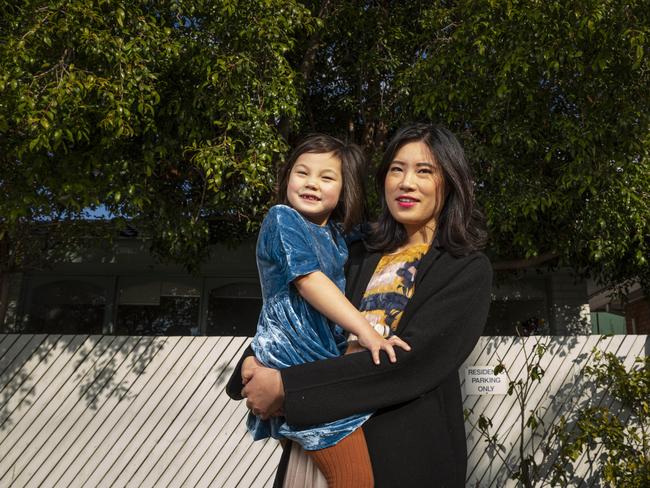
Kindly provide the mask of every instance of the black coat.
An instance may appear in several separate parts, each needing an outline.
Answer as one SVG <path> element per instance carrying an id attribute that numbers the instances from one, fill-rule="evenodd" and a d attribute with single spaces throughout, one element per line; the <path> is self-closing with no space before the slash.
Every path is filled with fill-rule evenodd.
<path id="1" fill-rule="evenodd" d="M 473 349 L 482 333 L 489 307 L 492 273 L 488 259 L 481 252 L 458 258 L 434 244 L 422 259 L 416 274 L 415 293 L 406 306 L 396 333 L 413 347 L 411 353 L 397 350 L 398 362 L 392 365 L 382 352 L 381 365 L 374 365 L 369 354 L 364 352 L 296 366 L 281 370 L 285 393 L 284 411 L 288 422 L 297 426 L 313 425 L 345 417 L 355 413 L 370 411 L 376 412 L 363 426 L 371 458 L 376 488 L 421 487 L 465 487 L 467 457 L 461 394 L 458 369 Z M 377 253 L 367 253 L 360 243 L 350 249 L 346 293 L 353 304 L 357 307 L 381 256 Z M 241 383 L 237 367 L 228 389 L 231 396 L 240 398 Z M 284 474 L 287 456 L 283 456 L 276 481 L 278 487 Z"/>

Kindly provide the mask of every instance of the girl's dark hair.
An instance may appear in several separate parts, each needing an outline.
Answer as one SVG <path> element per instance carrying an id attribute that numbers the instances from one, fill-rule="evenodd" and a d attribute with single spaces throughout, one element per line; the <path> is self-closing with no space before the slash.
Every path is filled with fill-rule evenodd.
<path id="1" fill-rule="evenodd" d="M 428 147 L 444 175 L 445 199 L 437 224 L 436 234 L 439 244 L 454 256 L 462 256 L 483 248 L 487 240 L 483 214 L 475 207 L 474 194 L 474 184 L 470 168 L 461 145 L 455 135 L 447 129 L 436 125 L 420 123 L 404 126 L 393 136 L 386 149 L 376 175 L 376 181 L 381 206 L 380 215 L 372 227 L 367 246 L 372 250 L 385 252 L 394 250 L 407 242 L 408 238 L 406 230 L 402 224 L 396 221 L 390 213 L 385 200 L 384 187 L 386 175 L 396 154 L 403 145 L 413 142 L 423 142 Z"/>
<path id="2" fill-rule="evenodd" d="M 347 144 L 337 138 L 324 134 L 311 134 L 306 137 L 293 149 L 284 166 L 280 168 L 276 190 L 276 203 L 290 205 L 287 195 L 287 189 L 290 173 L 295 163 L 300 156 L 306 153 L 315 153 L 319 154 L 332 152 L 340 160 L 343 180 L 341 193 L 338 205 L 331 214 L 330 218 L 341 223 L 345 232 L 351 231 L 352 227 L 362 222 L 365 216 L 365 157 L 360 147 L 352 143 Z"/>

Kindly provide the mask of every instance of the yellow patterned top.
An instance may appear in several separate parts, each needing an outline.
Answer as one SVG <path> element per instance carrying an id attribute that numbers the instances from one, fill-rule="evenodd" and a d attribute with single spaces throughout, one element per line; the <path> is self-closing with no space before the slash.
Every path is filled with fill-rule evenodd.
<path id="1" fill-rule="evenodd" d="M 396 330 L 406 305 L 414 292 L 415 278 L 417 267 L 428 248 L 429 244 L 419 244 L 406 248 L 399 252 L 382 256 L 373 275 L 368 284 L 359 308 L 367 320 L 378 332 L 386 337 Z"/>

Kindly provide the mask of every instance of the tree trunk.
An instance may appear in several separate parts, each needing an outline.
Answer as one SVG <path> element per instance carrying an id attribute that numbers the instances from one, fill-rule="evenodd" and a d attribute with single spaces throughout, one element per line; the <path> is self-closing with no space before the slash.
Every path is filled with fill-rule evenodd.
<path id="1" fill-rule="evenodd" d="M 380 78 L 375 76 L 365 80 L 367 83 L 367 90 L 365 94 L 366 101 L 364 110 L 362 105 L 360 104 L 364 126 L 361 143 L 368 153 L 373 153 L 378 149 L 376 145 L 381 136 L 379 134 L 381 122 L 378 115 L 381 113 L 382 96 Z"/>
<path id="2" fill-rule="evenodd" d="M 0 331 L 5 331 L 5 321 L 8 308 L 9 292 L 9 270 L 10 266 L 9 245 L 7 234 L 5 234 L 0 240 Z"/>
<path id="3" fill-rule="evenodd" d="M 318 49 L 320 47 L 322 30 L 317 30 L 308 41 L 307 48 L 303 57 L 299 71 L 305 81 L 310 77 L 313 70 Z M 329 13 L 330 1 L 327 0 L 323 2 L 318 14 L 318 18 L 322 20 L 326 19 Z"/>
<path id="4" fill-rule="evenodd" d="M 509 261 L 504 261 L 496 262 L 492 264 L 494 271 L 499 271 L 518 270 L 528 268 L 541 266 L 541 265 L 558 257 L 558 254 L 552 252 L 548 252 L 532 258 L 521 259 Z"/>
<path id="5" fill-rule="evenodd" d="M 306 93 L 305 87 L 313 71 L 318 50 L 321 44 L 322 31 L 317 29 L 307 42 L 307 46 L 300 65 L 298 69 L 302 79 L 303 94 Z M 285 116 L 280 119 L 278 126 L 278 130 L 282 137 L 288 142 L 291 125 L 291 118 Z M 326 0 L 322 5 L 317 16 L 320 20 L 325 20 L 329 12 L 330 6 L 330 1 Z M 313 117 L 306 97 L 303 97 L 303 103 L 307 117 L 313 130 Z"/>
<path id="6" fill-rule="evenodd" d="M 8 310 L 9 290 L 9 274 L 5 272 L 0 272 L 0 333 L 6 332 L 5 324 L 6 316 Z"/>

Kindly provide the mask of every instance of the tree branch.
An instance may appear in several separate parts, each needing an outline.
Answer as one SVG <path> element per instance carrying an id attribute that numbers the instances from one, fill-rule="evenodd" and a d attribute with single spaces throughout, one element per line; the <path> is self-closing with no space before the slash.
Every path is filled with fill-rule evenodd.
<path id="1" fill-rule="evenodd" d="M 533 267 L 537 267 L 558 257 L 557 253 L 548 252 L 532 258 L 496 262 L 492 265 L 494 271 L 500 271 L 524 269 Z"/>

